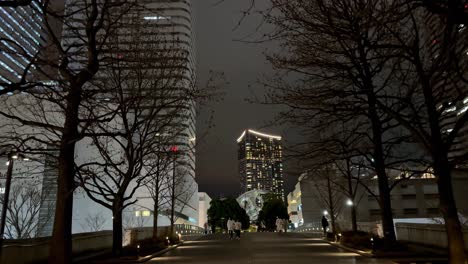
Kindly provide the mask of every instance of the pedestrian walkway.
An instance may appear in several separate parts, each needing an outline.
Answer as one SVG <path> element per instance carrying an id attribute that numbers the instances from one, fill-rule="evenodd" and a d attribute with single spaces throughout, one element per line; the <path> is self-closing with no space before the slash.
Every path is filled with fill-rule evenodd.
<path id="1" fill-rule="evenodd" d="M 390 261 L 363 257 L 357 254 L 343 251 L 317 238 L 309 238 L 299 234 L 290 233 L 286 234 L 270 233 L 245 233 L 240 240 L 229 240 L 228 236 L 223 234 L 208 235 L 201 240 L 188 242 L 177 248 L 165 254 L 150 261 L 150 263 L 164 263 L 177 264 L 175 263 L 214 264 L 264 264 L 306 264 L 314 263 L 323 264 L 330 263 L 334 264 L 359 263 L 365 264 L 369 263 L 381 264 L 394 263 Z"/>

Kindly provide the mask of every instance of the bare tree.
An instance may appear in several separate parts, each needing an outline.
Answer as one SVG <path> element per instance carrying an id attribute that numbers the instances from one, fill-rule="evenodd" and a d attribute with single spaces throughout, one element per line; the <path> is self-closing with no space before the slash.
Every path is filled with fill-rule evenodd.
<path id="1" fill-rule="evenodd" d="M 149 208 L 153 214 L 153 240 L 157 241 L 158 237 L 158 218 L 159 214 L 168 202 L 167 198 L 169 190 L 169 173 L 171 161 L 170 156 L 166 151 L 162 151 L 161 147 L 158 143 L 158 147 L 155 151 L 155 162 L 149 162 L 147 171 L 153 172 L 149 176 L 146 184 L 145 184 L 150 194 L 153 204 L 153 208 Z"/>
<path id="2" fill-rule="evenodd" d="M 279 117 L 300 124 L 305 124 L 320 116 L 320 120 L 328 120 L 324 125 L 340 122 L 346 125 L 351 124 L 353 119 L 363 126 L 357 131 L 365 134 L 364 139 L 369 151 L 366 155 L 378 178 L 380 205 L 386 245 L 392 245 L 396 239 L 393 224 L 388 176 L 386 170 L 385 138 L 387 133 L 394 127 L 388 115 L 379 110 L 377 103 L 378 94 L 384 92 L 387 87 L 388 73 L 383 71 L 382 67 L 386 61 L 384 54 L 377 54 L 369 48 L 371 44 L 386 37 L 380 31 L 381 25 L 373 22 L 374 17 L 386 17 L 385 12 L 378 8 L 378 3 L 367 1 L 351 1 L 347 0 L 337 1 L 290 1 L 278 0 L 272 2 L 272 8 L 265 16 L 265 20 L 277 28 L 269 37 L 281 41 L 284 52 L 267 57 L 276 68 L 292 75 L 296 74 L 300 80 L 291 84 L 287 78 L 279 78 L 280 85 L 268 84 L 273 87 L 268 103 L 287 105 L 290 108 Z"/>
<path id="3" fill-rule="evenodd" d="M 22 180 L 22 183 L 17 183 L 13 185 L 10 194 L 10 198 L 8 204 L 6 227 L 6 237 L 10 239 L 26 239 L 35 237 L 35 233 L 41 223 L 38 222 L 40 206 L 42 202 L 40 189 L 36 183 Z M 3 205 L 3 196 L 2 194 L 0 201 Z"/>
<path id="4" fill-rule="evenodd" d="M 177 122 L 182 122 L 188 106 L 193 103 L 197 95 L 193 80 L 186 76 L 186 71 L 189 55 L 176 39 L 158 37 L 157 31 L 150 36 L 143 34 L 147 29 L 139 17 L 128 17 L 126 28 L 111 37 L 114 43 L 112 56 L 116 60 L 105 67 L 109 70 L 103 71 L 103 83 L 99 84 L 111 89 L 106 98 L 111 106 L 116 111 L 112 121 L 98 124 L 90 128 L 91 147 L 97 149 L 98 157 L 78 165 L 79 183 L 93 201 L 111 210 L 113 214 L 113 254 L 120 255 L 122 251 L 122 210 L 138 202 L 134 196 L 136 191 L 151 181 L 154 176 L 160 176 L 159 170 L 164 168 L 157 164 L 161 150 L 167 149 L 181 138 L 185 126 L 177 126 Z M 130 35 L 133 39 L 130 44 L 126 40 Z M 153 32 L 162 29 L 153 27 Z M 150 164 L 156 162 L 156 166 Z"/>
<path id="5" fill-rule="evenodd" d="M 409 5 L 404 2 L 389 13 L 394 14 L 394 22 L 385 26 L 393 38 L 374 47 L 379 50 L 393 50 L 393 56 L 389 59 L 391 64 L 386 68 L 396 68 L 394 77 L 395 89 L 381 98 L 378 102 L 380 107 L 407 129 L 431 157 L 430 165 L 434 170 L 438 185 L 440 205 L 448 237 L 450 258 L 451 263 L 465 263 L 464 244 L 458 212 L 453 193 L 452 180 L 453 171 L 460 167 L 464 168 L 468 155 L 462 143 L 467 140 L 463 133 L 467 127 L 468 115 L 466 111 L 468 94 L 465 88 L 468 82 L 468 71 L 466 54 L 468 39 L 468 35 L 465 29 L 466 25 L 460 24 L 460 12 L 466 12 L 466 4 L 462 1 L 443 1 L 431 4 L 443 11 L 441 15 L 433 15 L 433 9 Z"/>
<path id="6" fill-rule="evenodd" d="M 90 232 L 95 232 L 103 230 L 106 220 L 102 212 L 98 212 L 100 213 L 91 214 L 87 214 L 87 215 L 84 219 L 84 223 L 80 224 L 83 230 L 86 230 Z"/>
<path id="7" fill-rule="evenodd" d="M 46 137 L 37 137 L 33 135 L 29 137 L 29 141 L 55 145 L 58 153 L 58 184 L 57 199 L 54 224 L 49 256 L 50 263 L 71 263 L 71 236 L 73 193 L 75 186 L 75 170 L 74 159 L 76 143 L 85 136 L 86 130 L 93 121 L 102 118 L 92 115 L 94 109 L 87 109 L 82 103 L 89 99 L 96 99 L 101 91 L 90 89 L 87 84 L 99 70 L 105 58 L 104 53 L 107 49 L 108 37 L 119 24 L 120 16 L 136 5 L 131 1 L 103 1 L 93 0 L 88 2 L 78 1 L 68 1 L 67 11 L 63 14 L 53 9 L 49 0 L 39 4 L 42 18 L 50 45 L 41 49 L 51 48 L 59 54 L 59 61 L 56 56 L 48 57 L 41 54 L 30 54 L 13 39 L 2 39 L 2 44 L 10 43 L 10 48 L 3 50 L 8 53 L 27 58 L 28 64 L 20 81 L 15 83 L 0 83 L 5 89 L 0 93 L 20 91 L 27 93 L 15 95 L 37 103 L 37 108 L 43 108 L 42 115 L 25 115 L 17 109 L 18 105 L 10 105 L 10 109 L 1 113 L 3 117 L 38 130 L 47 131 Z M 63 23 L 65 35 L 69 37 L 63 40 L 53 26 L 58 20 Z M 32 71 L 36 77 L 31 79 Z M 47 116 L 44 111 L 53 117 Z"/>

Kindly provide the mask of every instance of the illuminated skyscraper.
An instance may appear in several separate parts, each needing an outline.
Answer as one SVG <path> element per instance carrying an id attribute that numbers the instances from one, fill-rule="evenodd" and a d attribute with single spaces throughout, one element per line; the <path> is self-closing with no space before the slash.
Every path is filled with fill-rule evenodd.
<path id="1" fill-rule="evenodd" d="M 40 13 L 41 8 L 36 1 L 32 1 L 30 6 L 22 6 L 15 8 L 11 7 L 5 8 L 0 8 L 0 40 L 0 83 L 18 83 L 21 79 L 25 70 L 30 63 L 33 57 L 37 55 L 46 42 L 46 33 L 43 27 L 43 18 Z M 0 90 L 5 89 L 1 85 Z M 29 72 L 35 68 L 33 66 Z M 28 73 L 27 77 L 30 77 Z"/>
<path id="2" fill-rule="evenodd" d="M 154 1 L 144 0 L 128 9 L 122 8 L 112 9 L 112 15 L 118 17 L 118 26 L 114 26 L 107 43 L 106 55 L 126 62 L 129 69 L 134 66 L 132 62 L 144 63 L 145 67 L 141 74 L 145 84 L 154 83 L 159 86 L 154 88 L 161 90 L 163 86 L 169 90 L 174 91 L 168 100 L 175 103 L 165 102 L 164 109 L 158 112 L 158 117 L 165 121 L 160 122 L 164 128 L 154 137 L 173 138 L 169 141 L 164 141 L 164 145 L 159 147 L 163 150 L 178 147 L 177 162 L 171 164 L 165 173 L 171 175 L 175 172 L 177 177 L 175 207 L 175 218 L 177 224 L 197 224 L 198 218 L 198 186 L 195 179 L 195 100 L 186 99 L 181 103 L 176 100 L 179 91 L 181 96 L 186 96 L 186 91 L 194 87 L 195 79 L 195 38 L 193 24 L 191 1 L 183 0 L 158 0 Z M 76 51 L 77 56 L 70 67 L 80 69 L 82 63 L 87 61 L 82 51 L 86 49 L 86 43 L 76 38 L 76 32 L 81 32 L 88 13 L 79 11 L 84 9 L 85 2 L 81 1 L 67 0 L 66 13 L 70 15 L 72 19 L 64 27 L 63 40 L 64 46 Z M 153 214 L 158 214 L 158 225 L 169 225 L 170 202 L 164 203 L 164 208 L 159 208 L 157 212 L 151 211 L 147 208 L 154 208 L 151 195 L 146 187 L 141 187 L 133 196 L 139 201 L 134 206 L 126 208 L 123 213 L 126 218 L 136 219 L 148 226 L 152 225 Z M 80 224 L 86 216 L 100 213 L 103 209 L 83 195 L 75 194 L 74 215 L 74 232 L 83 232 Z M 104 69 L 105 63 L 94 79 L 105 80 L 113 78 Z M 84 144 L 78 144 L 77 151 L 85 161 L 88 157 L 86 153 L 91 153 Z M 161 192 L 161 200 L 170 200 L 169 193 Z M 103 29 L 98 35 L 108 34 Z M 110 210 L 104 210 L 105 214 L 110 214 Z M 174 109 L 178 109 L 177 114 L 173 113 Z M 144 89 L 150 89 L 148 84 Z M 105 225 L 110 226 L 110 220 Z M 165 181 L 168 185 L 173 182 Z M 108 215 L 107 219 L 113 219 Z"/>
<path id="3" fill-rule="evenodd" d="M 284 196 L 282 158 L 282 154 L 281 137 L 262 133 L 250 129 L 244 131 L 237 141 L 238 145 L 239 174 L 241 183 L 241 191 L 244 193 L 253 190 L 264 190 L 278 195 L 284 201 Z"/>

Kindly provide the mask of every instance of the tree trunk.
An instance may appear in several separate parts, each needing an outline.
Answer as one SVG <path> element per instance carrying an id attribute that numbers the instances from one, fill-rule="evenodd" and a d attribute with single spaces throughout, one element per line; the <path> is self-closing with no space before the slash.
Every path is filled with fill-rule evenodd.
<path id="1" fill-rule="evenodd" d="M 170 235 L 171 237 L 174 235 L 175 209 L 175 193 L 176 185 L 175 181 L 176 177 L 176 157 L 174 153 L 173 168 L 172 182 L 171 191 L 171 209 L 170 228 Z"/>
<path id="2" fill-rule="evenodd" d="M 354 203 L 353 204 L 351 207 L 351 216 L 352 226 L 352 230 L 353 232 L 357 232 L 357 218 L 356 209 Z"/>
<path id="3" fill-rule="evenodd" d="M 122 254 L 122 242 L 123 238 L 122 223 L 122 208 L 121 204 L 117 203 L 115 203 L 113 207 L 113 237 L 112 252 L 114 256 L 121 256 Z"/>
<path id="4" fill-rule="evenodd" d="M 332 230 L 333 234 L 336 235 L 336 230 L 335 215 L 335 211 L 332 194 L 331 180 L 330 179 L 329 171 L 327 169 L 327 183 L 328 195 L 330 214 Z"/>
<path id="5" fill-rule="evenodd" d="M 153 235 L 152 237 L 154 241 L 158 240 L 158 212 L 159 208 L 158 203 L 160 201 L 156 201 L 158 200 L 157 198 L 154 202 L 153 219 Z"/>
<path id="6" fill-rule="evenodd" d="M 51 241 L 49 251 L 49 264 L 66 264 L 72 262 L 72 228 L 73 198 L 75 169 L 74 165 L 75 143 L 78 138 L 78 111 L 81 98 L 81 88 L 72 88 L 66 98 L 67 102 L 67 108 L 65 112 L 65 119 L 64 128 L 61 140 L 58 161 L 57 193 L 54 223 Z"/>
<path id="7" fill-rule="evenodd" d="M 346 175 L 348 186 L 348 195 L 351 202 L 352 202 L 351 207 L 351 215 L 352 231 L 355 232 L 357 231 L 357 226 L 356 205 L 354 200 L 356 190 L 353 190 L 353 179 L 352 172 L 350 166 L 350 161 L 348 158 L 346 161 L 347 171 L 347 175 Z"/>
<path id="8" fill-rule="evenodd" d="M 378 180 L 379 198 L 379 205 L 380 205 L 385 247 L 391 247 L 396 241 L 396 237 L 394 227 L 393 217 L 389 184 L 389 181 L 385 169 L 385 165 L 382 136 L 383 131 L 381 122 L 376 107 L 376 98 L 374 93 L 371 90 L 368 94 L 368 99 L 369 115 L 372 127 L 373 152 L 374 152 L 373 161 Z M 372 88 L 372 85 L 368 86 Z"/>
<path id="9" fill-rule="evenodd" d="M 453 190 L 451 172 L 447 156 L 439 152 L 437 160 L 434 165 L 434 171 L 437 176 L 437 182 L 439 193 L 440 209 L 444 219 L 447 236 L 449 253 L 449 263 L 454 264 L 464 264 L 466 259 L 464 247 L 464 239 L 461 224 L 458 216 L 458 212 L 453 194 Z"/>

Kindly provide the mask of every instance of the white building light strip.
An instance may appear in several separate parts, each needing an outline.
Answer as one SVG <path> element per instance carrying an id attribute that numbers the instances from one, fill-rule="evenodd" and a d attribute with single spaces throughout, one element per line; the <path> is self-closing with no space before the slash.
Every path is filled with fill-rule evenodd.
<path id="1" fill-rule="evenodd" d="M 22 47 L 26 46 L 29 48 L 31 48 L 30 42 L 26 40 L 23 36 L 13 29 L 9 23 L 7 23 L 0 15 L 0 21 L 2 21 L 11 31 L 16 33 L 21 40 L 25 43 L 25 45 L 21 45 L 16 41 L 14 42 L 16 42 L 18 46 L 22 46 Z M 0 30 L 1 31 L 7 35 L 11 40 L 15 40 L 15 38 L 14 38 L 4 30 L 1 27 Z M 33 56 L 31 52 L 26 48 L 24 48 L 24 49 L 28 55 L 32 57 Z M 36 52 L 36 50 L 33 51 Z"/>
<path id="2" fill-rule="evenodd" d="M 280 136 L 271 135 L 262 133 L 252 130 L 249 129 L 248 132 L 255 134 L 259 136 L 261 136 L 274 139 L 281 140 L 282 137 Z"/>
<path id="3" fill-rule="evenodd" d="M 11 73 L 17 76 L 17 78 L 21 79 L 21 76 L 17 74 L 17 72 L 15 71 L 10 67 L 2 61 L 0 61 L 0 65 Z"/>
<path id="4" fill-rule="evenodd" d="M 8 84 L 12 83 L 10 82 L 12 81 L 7 80 L 7 79 L 0 75 L 0 80 Z M 0 90 L 3 90 L 5 88 L 1 87 L 0 86 Z"/>
<path id="5" fill-rule="evenodd" d="M 23 26 L 21 26 L 17 20 L 6 12 L 3 8 L 2 11 L 11 21 L 12 21 L 25 33 L 27 34 L 29 38 L 31 38 L 37 45 L 41 44 L 37 41 L 37 39 L 32 36 Z M 34 51 L 37 51 L 37 49 L 34 49 Z"/>
<path id="6" fill-rule="evenodd" d="M 170 19 L 170 17 L 158 16 L 145 16 L 144 19 L 147 20 L 166 20 Z"/>
<path id="7" fill-rule="evenodd" d="M 22 70 L 23 70 L 27 67 L 26 66 L 21 64 L 7 53 L 6 53 L 2 51 L 0 51 L 0 54 L 2 54 L 6 57 L 17 66 Z"/>
<path id="8" fill-rule="evenodd" d="M 25 10 L 22 6 L 21 8 L 21 15 L 20 13 L 15 11 L 16 14 L 18 14 L 18 16 L 25 25 L 30 28 L 33 33 L 39 38 L 41 37 L 40 33 L 26 20 L 25 20 L 24 16 L 28 16 L 27 12 Z M 34 23 L 33 17 L 35 17 L 33 14 L 33 16 L 29 18 L 33 20 L 33 21 Z"/>
<path id="9" fill-rule="evenodd" d="M 271 139 L 275 139 L 280 140 L 283 138 L 280 136 L 271 135 L 262 133 L 249 129 L 248 130 L 244 131 L 241 136 L 237 139 L 237 142 L 241 142 L 242 140 L 245 136 L 247 132 L 249 132 L 256 135 L 269 138 Z"/>
<path id="10" fill-rule="evenodd" d="M 465 113 L 468 109 L 468 105 L 465 105 L 457 114 L 457 115 L 461 115 Z"/>
<path id="11" fill-rule="evenodd" d="M 246 133 L 246 130 L 244 130 L 242 134 L 237 140 L 237 142 L 243 141 L 242 140 Z"/>

